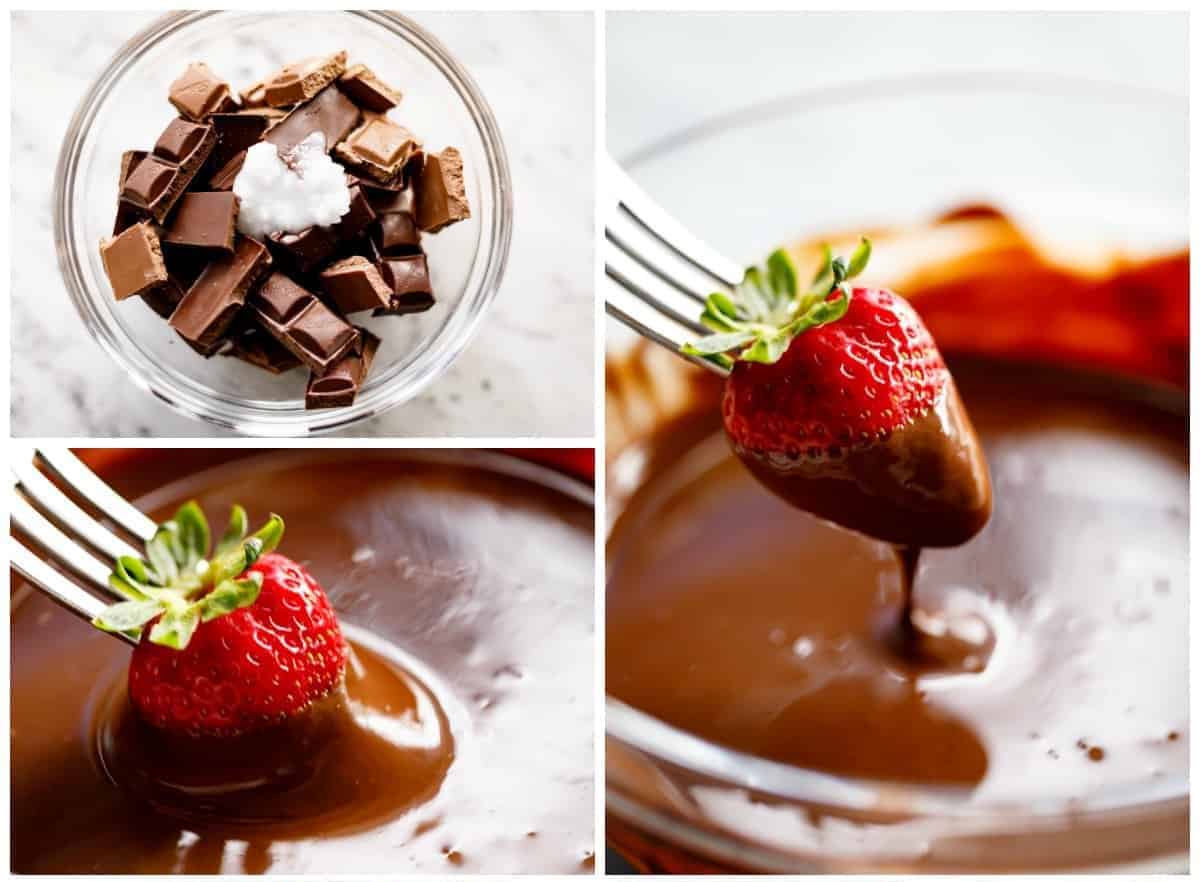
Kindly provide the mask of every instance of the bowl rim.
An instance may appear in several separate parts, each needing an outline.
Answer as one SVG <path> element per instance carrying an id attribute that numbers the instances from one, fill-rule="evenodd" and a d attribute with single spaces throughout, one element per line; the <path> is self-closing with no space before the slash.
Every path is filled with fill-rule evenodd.
<path id="1" fill-rule="evenodd" d="M 1117 788 L 1086 800 L 1051 798 L 1001 804 L 965 805 L 968 788 L 907 784 L 841 776 L 793 766 L 729 748 L 683 730 L 624 703 L 605 692 L 605 737 L 610 749 L 630 750 L 654 763 L 682 771 L 690 781 L 740 790 L 769 802 L 811 805 L 836 811 L 867 813 L 885 823 L 926 817 L 986 825 L 995 829 L 1054 830 L 1066 816 L 1082 827 L 1161 818 L 1190 810 L 1189 776 Z M 828 106 L 935 95 L 1032 94 L 1074 97 L 1143 106 L 1150 103 L 1187 113 L 1187 97 L 1160 89 L 1064 74 L 993 70 L 908 74 L 871 78 L 796 90 L 704 118 L 625 153 L 620 164 L 634 174 L 644 165 L 733 129 L 753 127 Z M 648 803 L 627 792 L 606 768 L 606 811 L 636 827 L 716 857 L 757 858 L 773 872 L 786 871 L 779 861 L 802 857 L 785 846 L 746 841 L 721 823 L 699 826 L 686 816 Z M 905 794 L 899 805 L 880 796 L 901 791 Z M 605 545 L 616 519 L 610 513 Z"/>
<path id="2" fill-rule="evenodd" d="M 459 96 L 482 142 L 487 171 L 485 186 L 493 205 L 489 216 L 484 219 L 476 260 L 485 252 L 488 261 L 474 286 L 469 288 L 435 336 L 425 338 L 419 346 L 419 356 L 401 374 L 368 391 L 346 409 L 307 410 L 291 405 L 267 410 L 248 406 L 245 399 L 200 389 L 197 383 L 179 384 L 143 355 L 133 356 L 122 347 L 114 331 L 100 315 L 82 270 L 82 257 L 72 235 L 76 211 L 70 196 L 79 177 L 78 158 L 101 103 L 124 74 L 150 47 L 182 29 L 213 16 L 246 14 L 235 9 L 170 12 L 153 20 L 124 43 L 84 93 L 71 117 L 58 155 L 53 192 L 55 242 L 59 267 L 68 295 L 93 340 L 122 368 L 130 382 L 183 415 L 241 434 L 280 437 L 311 436 L 335 431 L 378 416 L 414 397 L 449 368 L 478 332 L 485 314 L 499 292 L 510 253 L 513 210 L 512 182 L 507 152 L 494 113 L 474 79 L 439 40 L 407 16 L 392 12 L 356 10 L 335 11 L 371 23 L 406 41 L 437 69 Z M 283 14 L 266 11 L 254 15 Z M 333 10 L 315 10 L 322 15 Z"/>

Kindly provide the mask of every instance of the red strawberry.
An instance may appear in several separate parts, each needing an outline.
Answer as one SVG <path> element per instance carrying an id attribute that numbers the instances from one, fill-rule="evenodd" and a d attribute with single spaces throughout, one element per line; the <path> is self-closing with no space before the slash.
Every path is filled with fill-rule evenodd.
<path id="1" fill-rule="evenodd" d="M 110 607 L 95 623 L 106 630 L 141 631 L 129 667 L 129 696 L 142 717 L 153 726 L 178 734 L 227 737 L 267 726 L 301 711 L 339 685 L 344 674 L 347 648 L 332 607 L 322 588 L 303 567 L 280 554 L 267 553 L 282 535 L 282 521 L 274 516 L 264 529 L 243 540 L 245 514 L 236 506 L 230 527 L 211 562 L 204 560 L 208 548 L 207 525 L 194 503 L 189 503 L 147 544 L 147 562 L 123 557 L 111 578 L 133 599 Z"/>
<path id="2" fill-rule="evenodd" d="M 805 510 L 877 538 L 908 545 L 957 545 L 981 530 L 991 513 L 990 483 L 980 447 L 935 342 L 912 306 L 891 291 L 847 285 L 865 266 L 871 249 L 866 239 L 848 264 L 828 256 L 809 291 L 799 292 L 790 258 L 780 250 L 770 257 L 765 271 L 750 270 L 733 297 L 711 296 L 702 321 L 719 332 L 684 349 L 731 369 L 723 400 L 724 426 L 736 453 L 769 488 Z"/>

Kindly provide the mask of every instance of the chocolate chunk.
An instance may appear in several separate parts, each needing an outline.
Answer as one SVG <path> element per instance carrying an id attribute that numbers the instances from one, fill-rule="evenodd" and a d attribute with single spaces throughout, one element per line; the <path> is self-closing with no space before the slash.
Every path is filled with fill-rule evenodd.
<path id="1" fill-rule="evenodd" d="M 240 93 L 243 109 L 251 109 L 266 108 L 268 105 L 266 98 L 266 79 L 256 82 Z"/>
<path id="2" fill-rule="evenodd" d="M 148 290 L 142 294 L 142 299 L 156 314 L 165 319 L 169 319 L 185 294 L 186 288 L 182 281 L 173 275 L 169 275 L 166 283 Z"/>
<path id="3" fill-rule="evenodd" d="M 242 307 L 255 284 L 270 267 L 272 262 L 269 252 L 261 243 L 248 237 L 238 236 L 233 253 L 219 257 L 207 266 L 190 288 L 171 317 L 170 324 L 188 342 L 204 348 L 212 347 L 222 339 Z"/>
<path id="4" fill-rule="evenodd" d="M 233 251 L 239 204 L 239 198 L 231 192 L 192 192 L 184 194 L 166 230 L 165 242 L 172 245 Z"/>
<path id="5" fill-rule="evenodd" d="M 246 151 L 242 151 L 233 157 L 210 178 L 209 185 L 213 190 L 224 191 L 231 190 L 234 183 L 244 164 L 246 156 Z"/>
<path id="6" fill-rule="evenodd" d="M 274 374 L 280 374 L 300 366 L 302 362 L 260 325 L 252 323 L 234 333 L 231 338 L 231 347 L 223 354 L 229 357 L 234 357 Z"/>
<path id="7" fill-rule="evenodd" d="M 164 245 L 164 254 L 169 275 L 182 283 L 184 291 L 191 286 L 212 260 L 220 255 L 193 248 L 177 248 Z"/>
<path id="8" fill-rule="evenodd" d="M 408 130 L 382 117 L 371 117 L 347 136 L 343 142 L 334 148 L 334 155 L 348 165 L 351 169 L 376 181 L 386 182 L 395 179 L 401 172 L 405 164 L 420 145 Z"/>
<path id="9" fill-rule="evenodd" d="M 305 400 L 305 409 L 316 409 L 347 406 L 352 404 L 368 374 L 375 354 L 380 344 L 379 339 L 364 328 L 357 328 L 359 335 L 355 346 L 330 367 L 323 375 L 311 374 L 307 386 Z"/>
<path id="10" fill-rule="evenodd" d="M 153 225 L 148 221 L 135 224 L 113 238 L 101 241 L 100 253 L 116 300 L 120 301 L 130 297 L 140 295 L 167 282 L 168 274 L 158 234 Z"/>
<path id="11" fill-rule="evenodd" d="M 349 187 L 350 197 L 350 205 L 348 210 L 332 228 L 338 237 L 344 241 L 352 240 L 362 234 L 370 224 L 375 221 L 376 215 L 362 187 L 356 184 Z"/>
<path id="12" fill-rule="evenodd" d="M 280 111 L 262 108 L 245 110 L 235 113 L 222 113 L 210 115 L 208 122 L 214 126 L 218 136 L 217 144 L 210 157 L 208 165 L 214 172 L 218 171 L 232 159 L 262 139 L 270 127 L 283 118 L 284 114 Z"/>
<path id="13" fill-rule="evenodd" d="M 152 154 L 137 162 L 126 179 L 121 194 L 122 199 L 162 223 L 209 155 L 216 142 L 216 134 L 212 126 L 192 123 L 176 118 L 170 123 L 157 142 Z"/>
<path id="14" fill-rule="evenodd" d="M 324 88 L 311 100 L 295 109 L 268 131 L 263 140 L 273 144 L 282 152 L 292 149 L 315 131 L 319 131 L 325 135 L 326 150 L 331 149 L 356 127 L 361 115 L 359 109 L 334 86 Z"/>
<path id="15" fill-rule="evenodd" d="M 417 254 L 421 252 L 420 235 L 413 214 L 406 212 L 396 212 L 383 215 L 378 226 L 377 241 L 381 255 L 390 256 Z"/>
<path id="16" fill-rule="evenodd" d="M 447 148 L 439 154 L 427 154 L 416 183 L 416 216 L 418 225 L 422 231 L 435 232 L 450 224 L 471 217 L 465 191 L 462 157 L 456 148 Z"/>
<path id="17" fill-rule="evenodd" d="M 236 107 L 228 84 L 221 80 L 204 63 L 194 63 L 189 65 L 183 74 L 171 84 L 169 94 L 170 103 L 184 116 L 195 122 L 202 122 L 210 115 L 216 112 Z"/>
<path id="18" fill-rule="evenodd" d="M 379 270 L 364 257 L 355 256 L 336 261 L 320 273 L 321 288 L 331 302 L 344 314 L 389 306 L 392 289 L 384 280 Z"/>
<path id="19" fill-rule="evenodd" d="M 381 113 L 385 113 L 400 103 L 402 96 L 400 92 L 383 83 L 366 65 L 356 64 L 344 72 L 338 80 L 338 86 L 350 99 L 365 110 Z"/>
<path id="20" fill-rule="evenodd" d="M 271 274 L 250 301 L 262 326 L 274 337 L 317 374 L 324 374 L 358 339 L 360 333 L 311 293 L 281 273 L 277 272 Z"/>
<path id="21" fill-rule="evenodd" d="M 118 185 L 118 204 L 116 217 L 114 223 L 113 236 L 117 236 L 134 224 L 145 219 L 147 215 L 142 210 L 120 198 L 121 193 L 130 174 L 142 160 L 148 155 L 147 151 L 125 151 L 122 155 L 120 175 Z"/>
<path id="22" fill-rule="evenodd" d="M 425 254 L 420 254 L 406 257 L 386 258 L 379 265 L 384 280 L 392 289 L 388 307 L 373 310 L 373 316 L 410 314 L 426 311 L 434 305 L 435 301 L 429 278 Z"/>
<path id="23" fill-rule="evenodd" d="M 362 186 L 375 213 L 379 215 L 402 212 L 415 213 L 415 197 L 413 188 L 408 186 L 395 189 L 379 187 L 371 182 L 363 181 Z"/>
<path id="24" fill-rule="evenodd" d="M 304 274 L 310 273 L 335 254 L 339 244 L 338 239 L 332 228 L 313 226 L 296 233 L 275 233 L 268 236 L 268 243 L 282 263 Z"/>
<path id="25" fill-rule="evenodd" d="M 346 69 L 347 54 L 344 50 L 329 56 L 309 58 L 286 65 L 264 83 L 264 96 L 267 103 L 273 107 L 293 105 L 307 100 L 337 79 Z"/>

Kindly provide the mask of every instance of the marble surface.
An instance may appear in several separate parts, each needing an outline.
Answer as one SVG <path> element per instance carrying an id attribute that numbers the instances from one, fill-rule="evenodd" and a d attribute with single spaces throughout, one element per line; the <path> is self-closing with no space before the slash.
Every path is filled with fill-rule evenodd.
<path id="1" fill-rule="evenodd" d="M 489 101 L 505 138 L 513 181 L 515 220 L 511 253 L 503 286 L 482 328 L 453 366 L 415 399 L 344 433 L 351 436 L 482 437 L 590 437 L 593 433 L 593 95 L 594 69 L 593 18 L 588 13 L 421 13 L 413 17 L 441 40 L 471 73 Z M 13 435 L 43 437 L 198 436 L 228 433 L 180 414 L 126 382 L 119 367 L 92 341 L 70 303 L 58 269 L 53 239 L 51 197 L 57 151 L 72 111 L 87 87 L 121 44 L 153 18 L 149 13 L 71 13 L 14 13 L 12 20 L 12 78 L 25 86 L 14 91 L 12 109 L 12 368 L 11 427 Z"/>

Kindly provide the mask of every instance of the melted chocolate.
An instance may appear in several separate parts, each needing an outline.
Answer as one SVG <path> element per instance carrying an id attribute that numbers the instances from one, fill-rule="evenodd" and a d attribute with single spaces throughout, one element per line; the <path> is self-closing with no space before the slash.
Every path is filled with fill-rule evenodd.
<path id="1" fill-rule="evenodd" d="M 949 380 L 941 397 L 928 413 L 877 442 L 838 450 L 819 460 L 766 457 L 739 449 L 742 460 L 767 488 L 801 509 L 867 535 L 900 545 L 920 547 L 957 546 L 981 531 L 991 513 L 992 499 L 987 463 L 953 381 Z"/>
<path id="2" fill-rule="evenodd" d="M 991 521 L 970 544 L 922 554 L 913 618 L 920 652 L 900 653 L 892 643 L 903 608 L 903 568 L 893 548 L 798 511 L 766 493 L 729 453 L 715 417 L 632 498 L 610 540 L 606 681 L 613 696 L 668 723 L 740 751 L 825 772 L 905 783 L 964 786 L 971 803 L 1081 798 L 1188 775 L 1187 596 L 1188 475 L 1186 419 L 1115 395 L 1111 379 L 1088 388 L 1052 371 L 986 364 L 954 371 L 992 465 L 997 505 Z"/>
<path id="3" fill-rule="evenodd" d="M 422 459 L 421 453 L 346 452 L 268 454 L 218 468 L 156 491 L 140 504 L 161 517 L 187 498 L 197 498 L 212 518 L 240 500 L 255 520 L 276 509 L 288 520 L 284 550 L 302 560 L 326 586 L 355 651 L 345 690 L 324 700 L 311 715 L 268 737 L 241 741 L 234 758 L 203 742 L 170 742 L 140 722 L 125 699 L 126 646 L 81 624 L 38 593 L 19 587 L 12 614 L 12 868 L 27 873 L 201 873 L 588 872 L 593 849 L 592 606 L 592 511 L 555 491 L 481 467 Z M 131 461 L 104 474 L 127 495 L 229 456 L 221 452 L 173 451 Z"/>

